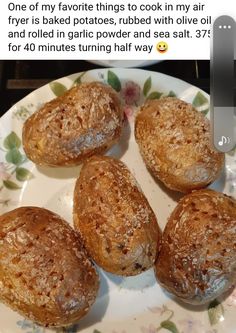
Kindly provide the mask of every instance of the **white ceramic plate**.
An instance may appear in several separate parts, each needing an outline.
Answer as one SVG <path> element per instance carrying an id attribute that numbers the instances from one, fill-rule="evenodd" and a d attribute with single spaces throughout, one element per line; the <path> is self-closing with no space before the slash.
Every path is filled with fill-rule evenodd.
<path id="1" fill-rule="evenodd" d="M 197 88 L 177 79 L 162 74 L 135 69 L 100 69 L 82 73 L 74 74 L 58 80 L 35 91 L 14 105 L 0 120 L 0 209 L 2 213 L 17 207 L 28 205 L 43 206 L 63 216 L 68 222 L 72 223 L 72 196 L 75 180 L 79 175 L 80 167 L 58 169 L 38 167 L 25 158 L 21 143 L 22 126 L 25 119 L 44 103 L 54 98 L 76 83 L 97 80 L 108 83 L 118 90 L 122 98 L 127 119 L 122 138 L 119 143 L 110 150 L 109 154 L 120 158 L 125 162 L 136 177 L 156 214 L 160 225 L 164 227 L 168 216 L 175 206 L 181 195 L 168 190 L 162 185 L 156 182 L 147 171 L 139 153 L 133 134 L 134 115 L 138 107 L 147 98 L 158 98 L 165 95 L 176 95 L 180 98 L 195 105 L 201 112 L 208 113 L 209 101 L 209 96 Z M 124 278 L 109 274 L 99 269 L 101 280 L 101 288 L 96 302 L 87 316 L 76 325 L 66 329 L 58 329 L 57 332 L 108 333 L 155 333 L 156 331 L 178 333 L 235 333 L 235 323 L 236 291 L 217 303 L 212 303 L 208 311 L 208 305 L 200 308 L 182 305 L 165 294 L 157 284 L 152 269 L 136 277 Z M 32 323 L 3 305 L 0 305 L 0 333 L 40 333 L 48 331 Z M 235 196 L 236 182 L 236 176 L 235 157 L 231 154 L 226 156 L 226 171 L 222 176 L 212 187 L 218 190 Z"/>

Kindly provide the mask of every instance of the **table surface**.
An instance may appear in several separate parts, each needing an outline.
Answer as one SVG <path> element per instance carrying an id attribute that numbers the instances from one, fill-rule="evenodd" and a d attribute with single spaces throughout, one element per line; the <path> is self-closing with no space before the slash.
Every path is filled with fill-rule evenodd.
<path id="1" fill-rule="evenodd" d="M 74 73 L 102 67 L 82 60 L 75 61 L 59 60 L 32 60 L 28 61 L 24 60 L 14 61 L 5 60 L 0 62 L 0 116 L 4 114 L 10 107 L 29 93 L 43 85 L 53 80 Z M 179 78 L 204 90 L 209 93 L 210 87 L 210 83 L 209 79 L 210 75 L 210 61 L 184 60 L 172 61 L 164 61 L 144 68 L 144 69 L 162 73 Z"/>

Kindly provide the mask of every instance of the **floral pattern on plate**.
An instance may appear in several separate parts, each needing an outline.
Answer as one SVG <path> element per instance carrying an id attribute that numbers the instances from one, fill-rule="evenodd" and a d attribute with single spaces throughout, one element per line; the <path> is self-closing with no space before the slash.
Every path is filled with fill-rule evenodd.
<path id="1" fill-rule="evenodd" d="M 27 160 L 26 156 L 22 152 L 22 145 L 21 140 L 13 130 L 3 141 L 2 145 L 1 150 L 5 156 L 5 161 L 0 161 L 0 194 L 4 188 L 11 190 L 17 190 L 21 189 L 22 183 L 29 180 L 33 178 L 33 173 L 23 166 Z M 10 199 L 0 199 L 0 205 L 8 205 Z"/>

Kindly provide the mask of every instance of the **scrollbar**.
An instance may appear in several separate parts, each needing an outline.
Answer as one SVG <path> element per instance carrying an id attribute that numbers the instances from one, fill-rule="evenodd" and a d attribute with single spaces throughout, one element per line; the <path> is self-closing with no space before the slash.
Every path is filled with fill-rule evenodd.
<path id="1" fill-rule="evenodd" d="M 234 120 L 234 56 L 235 34 L 235 21 L 229 16 L 220 16 L 214 21 L 211 51 L 211 126 L 214 145 L 216 149 L 222 152 L 227 152 L 233 149 L 235 145 L 234 128 L 235 121 Z"/>

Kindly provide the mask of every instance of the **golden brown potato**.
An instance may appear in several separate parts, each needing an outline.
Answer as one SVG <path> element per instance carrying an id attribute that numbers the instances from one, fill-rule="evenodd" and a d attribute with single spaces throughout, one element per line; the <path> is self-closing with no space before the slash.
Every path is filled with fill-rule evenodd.
<path id="1" fill-rule="evenodd" d="M 209 120 L 196 110 L 189 104 L 176 98 L 167 97 L 157 100 L 149 100 L 143 105 L 136 118 L 135 125 L 135 137 L 140 149 L 141 154 L 148 168 L 152 174 L 161 180 L 168 188 L 182 192 L 191 192 L 191 190 L 203 188 L 214 181 L 219 175 L 224 163 L 224 154 L 215 151 L 211 144 L 209 124 Z"/>
<path id="2" fill-rule="evenodd" d="M 110 157 L 91 157 L 83 166 L 75 187 L 74 194 L 74 225 L 76 230 L 78 230 L 84 242 L 85 247 L 94 261 L 105 270 L 115 274 L 128 276 L 138 274 L 153 266 L 158 249 L 161 235 L 155 216 L 148 202 L 134 178 L 128 169 L 122 162 Z"/>
<path id="3" fill-rule="evenodd" d="M 86 158 L 96 153 L 101 153 L 116 143 L 121 134 L 123 119 L 123 113 L 118 95 L 110 86 L 97 82 L 83 83 L 71 89 L 61 96 L 47 103 L 38 111 L 31 116 L 25 123 L 23 129 L 23 144 L 26 156 L 38 165 L 55 166 L 63 166 L 78 165 Z"/>
<path id="4" fill-rule="evenodd" d="M 185 302 L 195 304 L 205 303 L 217 297 L 222 293 L 228 290 L 236 281 L 236 201 L 226 195 L 210 190 L 199 190 L 182 198 L 170 217 L 164 231 L 160 253 L 156 263 L 156 273 L 157 279 L 163 287 L 176 296 L 181 298 Z"/>
<path id="5" fill-rule="evenodd" d="M 24 316 L 44 326 L 62 326 L 70 324 L 76 321 L 86 314 L 95 300 L 99 285 L 98 275 L 91 262 L 87 257 L 78 236 L 69 225 L 57 215 L 43 208 L 31 207 L 22 207 L 0 216 L 0 300 Z"/>

